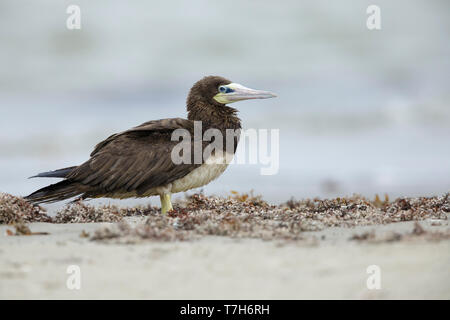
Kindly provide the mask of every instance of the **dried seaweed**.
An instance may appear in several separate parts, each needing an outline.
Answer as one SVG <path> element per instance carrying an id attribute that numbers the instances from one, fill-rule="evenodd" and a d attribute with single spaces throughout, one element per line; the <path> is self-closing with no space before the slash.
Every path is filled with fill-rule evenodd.
<path id="1" fill-rule="evenodd" d="M 37 205 L 33 205 L 21 198 L 4 193 L 0 193 L 0 224 L 8 224 L 24 222 L 49 222 L 53 219 L 47 215 L 45 209 Z"/>
<path id="2" fill-rule="evenodd" d="M 172 241 L 193 239 L 193 236 L 185 232 L 180 232 L 166 220 L 171 218 L 165 216 L 158 216 L 154 219 L 150 220 L 143 224 L 140 224 L 134 227 L 123 221 L 114 225 L 98 229 L 90 239 L 96 241 L 114 240 L 120 243 L 135 243 L 143 239 L 161 241 Z"/>
<path id="3" fill-rule="evenodd" d="M 97 207 L 87 204 L 81 201 L 77 201 L 68 205 L 59 211 L 57 213 L 52 222 L 55 223 L 78 223 L 101 222 L 120 222 L 124 217 L 133 216 L 145 216 L 159 212 L 158 208 L 149 206 L 145 207 L 121 208 L 113 205 L 109 205 Z"/>
<path id="4" fill-rule="evenodd" d="M 12 231 L 8 229 L 6 230 L 6 234 L 9 236 L 21 236 L 26 235 L 24 236 L 37 235 L 47 235 L 50 233 L 46 232 L 32 232 L 28 226 L 25 223 L 21 222 L 19 223 L 17 223 L 13 224 L 14 228 L 15 228 L 15 232 Z"/>
<path id="5" fill-rule="evenodd" d="M 303 221 L 316 221 L 321 227 L 366 225 L 391 223 L 395 222 L 430 219 L 437 219 L 448 220 L 447 212 L 450 212 L 450 202 L 449 195 L 448 194 L 438 197 L 399 198 L 390 203 L 387 196 L 382 202 L 378 196 L 372 201 L 357 195 L 347 198 L 326 199 L 322 200 L 318 199 L 298 201 L 291 200 L 285 205 L 289 210 L 289 215 L 291 212 L 298 213 Z"/>
<path id="6" fill-rule="evenodd" d="M 54 223 L 75 223 L 98 222 L 116 222 L 120 221 L 124 217 L 120 214 L 120 210 L 115 206 L 108 206 L 96 207 L 88 205 L 81 201 L 77 201 L 77 202 L 70 204 L 59 211 L 57 213 L 53 220 Z"/>
<path id="7" fill-rule="evenodd" d="M 400 198 L 390 202 L 387 196 L 382 202 L 378 196 L 373 201 L 358 195 L 349 197 L 330 199 L 309 199 L 298 201 L 292 199 L 282 205 L 270 205 L 257 196 L 232 192 L 232 196 L 226 197 L 206 196 L 201 193 L 188 196 L 185 201 L 174 205 L 174 210 L 165 215 L 160 214 L 159 208 L 148 206 L 144 207 L 120 208 L 112 205 L 96 207 L 80 201 L 69 205 L 60 210 L 54 218 L 49 218 L 41 207 L 31 205 L 22 199 L 1 193 L 0 214 L 3 223 L 43 221 L 57 223 L 113 222 L 118 224 L 100 229 L 90 237 L 94 240 L 114 239 L 118 241 L 134 241 L 145 239 L 161 241 L 181 241 L 207 235 L 222 236 L 237 238 L 248 238 L 298 240 L 303 239 L 303 231 L 315 231 L 330 227 L 348 227 L 385 224 L 404 221 L 417 221 L 429 219 L 438 224 L 448 219 L 450 208 L 449 194 L 437 197 Z M 123 218 L 141 216 L 147 217 L 145 224 L 133 226 L 125 222 Z M 355 236 L 355 240 L 369 240 L 375 236 L 368 234 Z M 398 235 L 393 234 L 389 237 L 394 241 Z M 421 233 L 418 226 L 415 231 L 416 236 Z"/>
<path id="8" fill-rule="evenodd" d="M 350 240 L 354 240 L 359 242 L 378 243 L 388 242 L 405 241 L 416 241 L 420 240 L 433 241 L 447 240 L 450 239 L 450 230 L 428 231 L 423 228 L 418 222 L 415 222 L 413 229 L 410 233 L 403 234 L 393 231 L 376 234 L 374 230 L 360 234 L 356 234 L 351 237 Z"/>
<path id="9" fill-rule="evenodd" d="M 93 239 L 98 240 L 107 238 L 146 239 L 166 241 L 185 240 L 207 235 L 224 236 L 235 238 L 258 238 L 268 240 L 276 239 L 283 240 L 297 240 L 304 239 L 302 231 L 315 231 L 334 226 L 346 227 L 381 224 L 411 220 L 438 219 L 446 220 L 449 202 L 448 196 L 425 198 L 406 198 L 398 199 L 391 203 L 386 201 L 382 206 L 359 196 L 322 200 L 317 199 L 300 201 L 291 200 L 289 204 L 276 206 L 257 203 L 252 198 L 232 197 L 224 198 L 212 196 L 208 197 L 202 194 L 195 194 L 190 196 L 182 206 L 178 206 L 166 216 L 155 213 L 149 215 L 144 226 L 130 227 L 121 230 L 114 227 L 107 227 L 96 235 Z"/>

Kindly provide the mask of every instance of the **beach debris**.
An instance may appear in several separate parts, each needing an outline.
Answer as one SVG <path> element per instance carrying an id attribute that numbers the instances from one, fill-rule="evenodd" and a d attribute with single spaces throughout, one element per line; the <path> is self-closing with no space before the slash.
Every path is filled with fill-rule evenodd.
<path id="1" fill-rule="evenodd" d="M 119 208 L 111 205 L 98 207 L 88 205 L 82 201 L 78 201 L 68 205 L 59 211 L 57 213 L 53 220 L 54 223 L 76 223 L 99 222 L 117 222 L 121 221 L 123 217 L 120 212 Z"/>
<path id="2" fill-rule="evenodd" d="M 145 216 L 157 214 L 160 214 L 160 208 L 149 205 L 146 205 L 148 206 L 137 206 L 133 207 L 121 208 L 119 210 L 120 215 L 125 217 L 134 216 L 134 217 L 139 216 Z"/>
<path id="3" fill-rule="evenodd" d="M 421 235 L 426 233 L 426 232 L 422 226 L 416 221 L 414 224 L 414 228 L 412 232 L 413 235 Z"/>
<path id="4" fill-rule="evenodd" d="M 120 222 L 124 217 L 135 216 L 147 216 L 147 215 L 159 213 L 159 208 L 148 206 L 140 206 L 128 208 L 123 208 L 113 205 L 108 205 L 97 207 L 82 201 L 78 201 L 69 204 L 57 212 L 56 216 L 52 220 L 53 223 L 79 223 L 102 222 Z"/>
<path id="5" fill-rule="evenodd" d="M 428 222 L 429 220 L 431 226 L 440 226 L 446 224 L 444 225 L 448 225 L 448 221 L 443 220 L 439 219 L 428 219 Z"/>
<path id="6" fill-rule="evenodd" d="M 143 224 L 139 224 L 135 226 L 132 226 L 124 221 L 110 226 L 105 226 L 95 231 L 93 236 L 90 239 L 94 241 L 100 241 L 113 240 L 119 243 L 132 244 L 140 242 L 143 240 L 150 240 L 166 242 L 171 241 L 180 241 L 193 239 L 193 235 L 186 232 L 176 230 L 176 228 L 165 220 L 170 219 L 166 216 L 160 216 L 155 219 L 148 220 Z"/>
<path id="7" fill-rule="evenodd" d="M 51 222 L 51 217 L 47 216 L 45 209 L 37 205 L 33 205 L 29 203 L 23 199 L 9 194 L 0 192 L 0 224 L 9 224 L 23 222 Z"/>
<path id="8" fill-rule="evenodd" d="M 12 231 L 8 229 L 6 230 L 6 234 L 9 236 L 22 236 L 41 235 L 47 235 L 50 233 L 46 232 L 32 232 L 28 226 L 25 223 L 21 222 L 20 223 L 16 223 L 12 226 L 15 228 L 15 232 Z"/>
<path id="9" fill-rule="evenodd" d="M 321 227 L 341 226 L 342 227 L 361 225 L 384 224 L 403 221 L 413 221 L 431 219 L 447 220 L 450 203 L 449 195 L 435 197 L 399 198 L 392 202 L 386 196 L 383 202 L 376 196 L 374 202 L 358 195 L 351 196 L 353 197 L 329 199 L 309 199 L 301 201 L 296 201 L 292 199 L 285 204 L 289 211 L 297 212 L 303 221 L 317 221 Z"/>
<path id="10" fill-rule="evenodd" d="M 105 227 L 97 232 L 91 239 L 96 240 L 113 239 L 128 242 L 147 240 L 162 241 L 178 241 L 194 239 L 198 237 L 209 235 L 236 238 L 257 238 L 267 240 L 292 240 L 307 241 L 308 237 L 303 236 L 304 231 L 317 231 L 329 227 L 351 227 L 363 225 L 373 225 L 412 220 L 440 219 L 447 220 L 447 214 L 443 209 L 449 201 L 448 196 L 425 198 L 403 198 L 390 202 L 387 197 L 380 204 L 378 200 L 371 201 L 363 197 L 356 195 L 351 197 L 330 199 L 310 199 L 299 201 L 291 199 L 288 203 L 280 205 L 270 205 L 264 202 L 255 201 L 254 197 L 244 196 L 237 194 L 226 198 L 206 195 L 200 193 L 188 196 L 185 202 L 174 206 L 174 210 L 165 215 L 161 215 L 157 210 L 149 213 L 145 224 L 118 228 L 114 225 Z M 373 233 L 369 232 L 364 234 L 354 236 L 352 240 L 367 241 L 379 241 L 378 236 Z M 394 232 L 383 234 L 383 241 L 400 241 L 404 236 Z M 424 232 L 422 226 L 418 225 L 414 229 L 413 235 L 417 236 Z"/>
<path id="11" fill-rule="evenodd" d="M 15 229 L 16 230 L 15 235 L 31 235 L 32 232 L 31 231 L 28 226 L 22 223 L 19 223 L 14 225 Z"/>
<path id="12" fill-rule="evenodd" d="M 89 237 L 89 233 L 84 230 L 83 229 L 79 236 L 81 238 L 87 238 Z"/>
<path id="13" fill-rule="evenodd" d="M 389 204 L 389 197 L 386 193 L 385 195 L 385 199 L 382 202 L 378 194 L 376 194 L 375 197 L 374 201 L 372 203 L 375 207 L 382 208 Z"/>
<path id="14" fill-rule="evenodd" d="M 407 221 L 437 221 L 441 224 L 447 225 L 450 209 L 449 195 L 432 197 L 398 198 L 391 202 L 386 195 L 383 201 L 377 196 L 373 201 L 358 195 L 328 199 L 307 199 L 298 201 L 292 198 L 288 202 L 278 205 L 271 205 L 252 193 L 242 194 L 233 191 L 229 197 L 206 196 L 202 193 L 193 194 L 174 204 L 174 209 L 163 216 L 158 207 L 142 206 L 123 208 L 111 205 L 97 207 L 80 201 L 67 205 L 52 218 L 48 217 L 48 222 L 59 223 L 74 223 L 107 222 L 116 224 L 106 226 L 90 235 L 83 235 L 93 240 L 115 239 L 121 241 L 141 241 L 145 239 L 159 241 L 181 241 L 209 235 L 236 238 L 255 238 L 267 240 L 305 240 L 304 231 L 317 231 L 331 227 L 350 227 L 376 225 Z M 356 235 L 353 240 L 369 241 L 379 236 L 370 234 Z M 423 236 L 429 234 L 421 225 L 415 227 L 414 236 Z M 136 224 L 131 217 L 146 217 L 146 223 Z M 390 241 L 397 241 L 401 235 L 391 234 L 385 237 Z M 17 201 L 24 201 L 18 197 L 9 210 L 17 210 L 14 206 Z M 27 203 L 18 202 L 23 206 L 35 208 Z"/>
<path id="15" fill-rule="evenodd" d="M 387 242 L 406 241 L 414 241 L 418 240 L 435 241 L 447 240 L 450 239 L 450 229 L 435 231 L 429 231 L 425 230 L 421 224 L 416 221 L 411 232 L 405 233 L 404 234 L 394 231 L 383 232 L 376 234 L 374 230 L 362 233 L 363 234 L 355 234 L 349 239 L 360 242 L 379 243 Z"/>
<path id="16" fill-rule="evenodd" d="M 255 205 L 264 206 L 268 206 L 267 202 L 263 201 L 261 195 L 254 195 L 254 191 L 252 190 L 251 189 L 249 193 L 240 193 L 237 191 L 232 190 L 230 191 L 231 195 L 230 198 L 236 200 L 240 202 L 250 202 L 254 204 Z"/>
<path id="17" fill-rule="evenodd" d="M 371 240 L 375 239 L 375 232 L 373 229 L 372 231 L 368 231 L 360 234 L 354 234 L 350 239 L 350 240 L 363 241 Z"/>

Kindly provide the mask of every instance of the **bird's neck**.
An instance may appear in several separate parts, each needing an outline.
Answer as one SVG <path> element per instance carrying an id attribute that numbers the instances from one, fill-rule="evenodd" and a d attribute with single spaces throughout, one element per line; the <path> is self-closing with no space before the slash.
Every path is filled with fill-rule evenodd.
<path id="1" fill-rule="evenodd" d="M 206 130 L 212 128 L 218 129 L 224 132 L 227 129 L 232 129 L 236 130 L 241 128 L 241 122 L 237 115 L 237 110 L 231 107 L 224 105 L 214 105 L 205 103 L 201 101 L 197 101 L 190 103 L 188 100 L 188 107 L 187 105 L 188 115 L 188 119 L 194 121 L 202 121 L 203 130 Z"/>

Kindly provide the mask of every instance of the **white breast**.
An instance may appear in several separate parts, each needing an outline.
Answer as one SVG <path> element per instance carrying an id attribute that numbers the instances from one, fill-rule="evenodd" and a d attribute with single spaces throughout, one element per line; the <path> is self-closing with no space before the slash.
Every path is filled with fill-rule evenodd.
<path id="1" fill-rule="evenodd" d="M 195 169 L 184 177 L 173 182 L 172 181 L 172 185 L 171 192 L 174 193 L 187 191 L 187 190 L 200 187 L 205 185 L 209 183 L 217 178 L 224 172 L 227 167 L 233 156 L 232 154 L 223 154 L 225 155 L 220 157 L 212 156 L 206 160 L 204 164 L 199 167 Z"/>

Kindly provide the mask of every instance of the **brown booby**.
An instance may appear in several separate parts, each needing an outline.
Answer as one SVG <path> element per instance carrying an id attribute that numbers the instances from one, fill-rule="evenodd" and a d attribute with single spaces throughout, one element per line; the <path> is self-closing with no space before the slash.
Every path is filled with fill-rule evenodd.
<path id="1" fill-rule="evenodd" d="M 191 155 L 186 154 L 190 160 L 194 158 L 195 148 L 195 124 L 199 122 L 203 133 L 210 129 L 219 130 L 225 140 L 227 129 L 241 130 L 241 122 L 237 115 L 237 110 L 226 104 L 242 100 L 271 98 L 277 96 L 270 92 L 251 89 L 218 76 L 207 76 L 194 84 L 189 93 L 187 100 L 188 119 L 176 118 L 149 121 L 128 130 L 112 135 L 105 140 L 97 144 L 89 159 L 81 165 L 38 174 L 33 177 L 49 177 L 64 178 L 64 180 L 40 189 L 24 198 L 33 203 L 47 203 L 59 201 L 78 196 L 77 200 L 102 197 L 115 198 L 146 197 L 156 195 L 160 196 L 162 213 L 172 210 L 171 194 L 203 186 L 215 179 L 223 173 L 229 162 L 225 160 L 229 155 L 230 150 L 225 150 L 227 143 L 223 143 L 223 153 L 218 153 L 220 160 L 214 152 L 208 158 L 200 157 L 200 161 L 186 161 L 179 163 L 173 160 L 173 151 L 180 142 L 173 139 L 173 133 L 178 129 L 188 133 Z M 201 139 L 200 144 L 204 149 L 213 142 Z M 234 155 L 239 137 L 233 136 L 235 147 L 230 151 Z"/>

